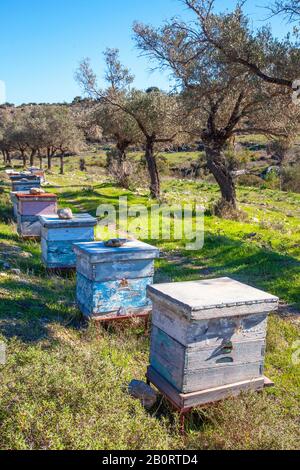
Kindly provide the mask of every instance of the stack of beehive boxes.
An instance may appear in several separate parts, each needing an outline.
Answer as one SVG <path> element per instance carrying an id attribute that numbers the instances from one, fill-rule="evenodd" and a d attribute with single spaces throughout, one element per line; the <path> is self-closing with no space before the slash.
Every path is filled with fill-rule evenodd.
<path id="1" fill-rule="evenodd" d="M 228 278 L 211 280 L 157 285 L 148 287 L 148 294 L 153 304 L 153 309 L 150 366 L 148 373 L 149 380 L 159 387 L 174 402 L 181 408 L 198 405 L 228 397 L 249 389 L 257 390 L 264 387 L 264 363 L 266 343 L 267 319 L 270 312 L 278 308 L 278 298 Z"/>

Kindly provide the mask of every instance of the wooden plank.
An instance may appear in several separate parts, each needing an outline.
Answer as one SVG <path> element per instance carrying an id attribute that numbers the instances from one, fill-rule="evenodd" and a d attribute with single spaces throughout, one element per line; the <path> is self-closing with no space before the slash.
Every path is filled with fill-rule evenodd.
<path id="1" fill-rule="evenodd" d="M 264 368 L 263 360 L 259 362 L 255 363 L 236 364 L 233 368 L 232 365 L 224 365 L 217 368 L 209 368 L 196 371 L 184 371 L 184 382 L 181 391 L 184 393 L 190 393 L 200 391 L 233 383 L 238 382 L 257 379 L 263 376 Z"/>
<path id="2" fill-rule="evenodd" d="M 108 263 L 92 264 L 79 254 L 77 258 L 77 269 L 79 273 L 91 280 L 98 282 L 107 282 L 111 280 L 134 279 L 152 277 L 154 276 L 154 260 L 134 260 L 123 262 L 115 262 L 113 261 Z"/>
<path id="3" fill-rule="evenodd" d="M 119 315 L 126 314 L 126 311 L 132 309 L 148 308 L 152 305 L 146 296 L 146 287 L 153 282 L 153 278 L 133 279 L 118 281 L 114 281 L 99 283 L 90 281 L 79 273 L 77 273 L 77 300 L 83 314 L 88 316 L 97 315 L 106 315 L 115 312 Z"/>
<path id="4" fill-rule="evenodd" d="M 176 389 L 181 390 L 183 386 L 184 376 L 184 372 L 186 368 L 186 348 L 174 340 L 159 329 L 154 326 L 153 325 L 151 335 L 150 360 L 151 366 L 163 377 L 170 383 L 175 386 Z"/>
<path id="5" fill-rule="evenodd" d="M 139 260 L 154 259 L 159 257 L 159 250 L 155 247 L 135 240 L 127 242 L 124 246 L 117 248 L 107 248 L 103 242 L 98 242 L 83 244 L 75 244 L 74 249 L 77 255 L 86 258 L 91 264 L 106 263 Z"/>
<path id="6" fill-rule="evenodd" d="M 252 316 L 224 318 L 189 322 L 186 319 L 166 310 L 156 303 L 153 306 L 152 321 L 153 325 L 163 331 L 184 346 L 193 347 L 193 346 L 214 348 L 219 347 L 227 340 L 236 342 L 265 340 L 266 336 L 267 322 L 267 313 L 257 314 Z"/>
<path id="7" fill-rule="evenodd" d="M 35 216 L 45 214 L 55 214 L 57 211 L 57 204 L 56 200 L 27 200 L 19 199 L 19 203 L 18 210 L 21 215 L 28 216 Z"/>
<path id="8" fill-rule="evenodd" d="M 74 214 L 72 219 L 59 219 L 58 215 L 48 216 L 41 216 L 40 220 L 42 227 L 49 230 L 49 232 L 55 229 L 69 229 L 80 228 L 95 227 L 97 224 L 97 219 L 85 213 L 79 214 Z"/>
<path id="9" fill-rule="evenodd" d="M 42 226 L 42 236 L 49 242 L 65 241 L 72 242 L 90 242 L 94 240 L 94 227 L 82 227 L 56 228 L 50 229 Z"/>
<path id="10" fill-rule="evenodd" d="M 91 321 L 107 323 L 105 322 L 121 321 L 128 320 L 136 318 L 143 318 L 147 319 L 151 313 L 151 308 L 143 308 L 139 309 L 129 309 L 126 314 L 127 315 L 117 315 L 115 311 L 110 314 L 104 315 L 94 315 L 91 317 Z"/>
<path id="11" fill-rule="evenodd" d="M 25 182 L 20 181 L 16 181 L 12 183 L 12 191 L 15 192 L 21 192 L 30 191 L 30 189 L 35 188 L 40 188 L 41 186 L 41 185 L 40 181 L 29 181 Z"/>
<path id="12" fill-rule="evenodd" d="M 149 367 L 147 373 L 147 379 L 169 400 L 181 411 L 188 411 L 188 410 L 199 406 L 203 406 L 229 398 L 238 396 L 240 393 L 250 391 L 258 391 L 264 389 L 265 377 L 261 377 L 254 380 L 248 380 L 223 386 L 188 394 L 184 394 L 180 393 L 158 374 L 153 368 Z"/>

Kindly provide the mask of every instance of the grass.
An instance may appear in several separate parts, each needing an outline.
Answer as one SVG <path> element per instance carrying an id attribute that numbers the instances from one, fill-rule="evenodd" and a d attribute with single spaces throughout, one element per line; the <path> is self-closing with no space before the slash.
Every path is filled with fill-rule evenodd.
<path id="1" fill-rule="evenodd" d="M 249 394 L 195 411 L 190 418 L 188 435 L 184 438 L 178 434 L 178 418 L 165 401 L 160 400 L 154 410 L 148 412 L 127 394 L 128 383 L 134 378 L 143 380 L 149 358 L 149 337 L 145 334 L 144 325 L 138 320 L 104 329 L 98 325 L 84 325 L 75 302 L 75 275 L 48 275 L 40 263 L 40 246 L 36 242 L 20 242 L 12 219 L 7 185 L 2 188 L 0 207 L 0 338 L 7 346 L 7 364 L 0 367 L 0 449 L 158 449 L 299 449 L 300 383 L 300 368 L 292 360 L 299 334 L 300 286 L 300 195 L 250 188 L 238 188 L 240 206 L 248 213 L 248 222 L 238 222 L 218 219 L 207 214 L 205 221 L 206 234 L 204 248 L 195 252 L 187 252 L 182 241 L 158 242 L 163 254 L 156 266 L 156 282 L 174 281 L 229 276 L 278 295 L 281 300 L 281 314 L 270 316 L 265 374 L 276 382 L 276 387 L 259 394 Z M 78 172 L 72 159 L 67 164 L 67 176 L 49 175 L 49 190 L 57 192 L 61 207 L 72 206 L 74 211 L 87 211 L 94 214 L 99 203 L 117 203 L 119 195 L 127 194 L 132 204 L 150 203 L 147 192 L 140 189 L 137 194 L 125 192 L 107 181 L 102 170 L 95 165 L 85 174 Z M 166 179 L 163 183 L 164 197 L 171 202 L 196 200 L 207 208 L 218 198 L 218 189 L 214 184 Z M 21 275 L 1 268 L 1 261 L 21 270 Z"/>

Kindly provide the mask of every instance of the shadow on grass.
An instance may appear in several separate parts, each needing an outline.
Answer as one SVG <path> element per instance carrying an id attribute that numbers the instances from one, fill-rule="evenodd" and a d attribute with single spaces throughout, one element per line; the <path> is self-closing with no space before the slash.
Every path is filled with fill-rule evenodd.
<path id="1" fill-rule="evenodd" d="M 157 278 L 166 280 L 162 282 L 175 282 L 206 279 L 217 277 L 231 277 L 239 281 L 270 292 L 296 308 L 300 308 L 300 262 L 291 256 L 283 255 L 270 250 L 263 249 L 256 245 L 237 240 L 233 240 L 225 236 L 217 236 L 208 232 L 203 250 L 197 251 L 190 251 L 182 250 L 166 254 L 164 258 L 159 261 L 160 268 L 156 274 Z"/>
<path id="2" fill-rule="evenodd" d="M 21 269 L 20 276 L 12 276 L 9 270 L 0 277 L 0 332 L 7 337 L 17 336 L 24 341 L 39 341 L 48 336 L 47 323 L 56 322 L 73 328 L 81 325 L 80 315 L 75 303 L 75 274 L 58 275 L 49 276 L 41 261 L 40 244 L 35 242 L 21 242 L 16 234 L 7 232 L 10 227 L 4 226 L 0 233 L 0 258 L 10 263 L 12 268 Z M 199 251 L 178 250 L 178 243 L 152 242 L 165 251 L 163 257 L 158 261 L 155 282 L 175 282 L 206 279 L 217 277 L 228 276 L 279 296 L 282 300 L 296 307 L 300 306 L 300 262 L 293 257 L 281 255 L 275 252 L 261 248 L 253 243 L 235 240 L 208 232 L 203 249 Z M 109 199 L 115 199 L 112 195 Z"/>

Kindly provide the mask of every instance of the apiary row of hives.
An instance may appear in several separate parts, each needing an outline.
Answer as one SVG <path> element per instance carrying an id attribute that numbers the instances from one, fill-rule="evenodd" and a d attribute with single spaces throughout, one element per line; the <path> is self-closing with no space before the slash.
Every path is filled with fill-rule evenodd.
<path id="1" fill-rule="evenodd" d="M 228 278 L 169 284 L 153 285 L 155 259 L 159 257 L 159 249 L 135 240 L 125 240 L 118 246 L 109 246 L 105 243 L 95 241 L 94 229 L 98 221 L 88 214 L 75 215 L 67 220 L 57 216 L 57 200 L 54 194 L 32 192 L 32 188 L 40 188 L 40 179 L 36 175 L 19 179 L 17 175 L 12 175 L 12 199 L 20 235 L 41 237 L 42 259 L 48 269 L 77 268 L 77 303 L 84 316 L 100 320 L 122 319 L 131 316 L 145 316 L 152 312 L 152 323 L 150 365 L 147 374 L 148 380 L 161 390 L 177 408 L 184 411 L 196 406 L 238 394 L 244 390 L 261 390 L 265 385 L 264 368 L 266 344 L 267 322 L 269 313 L 277 309 L 278 298 Z"/>

